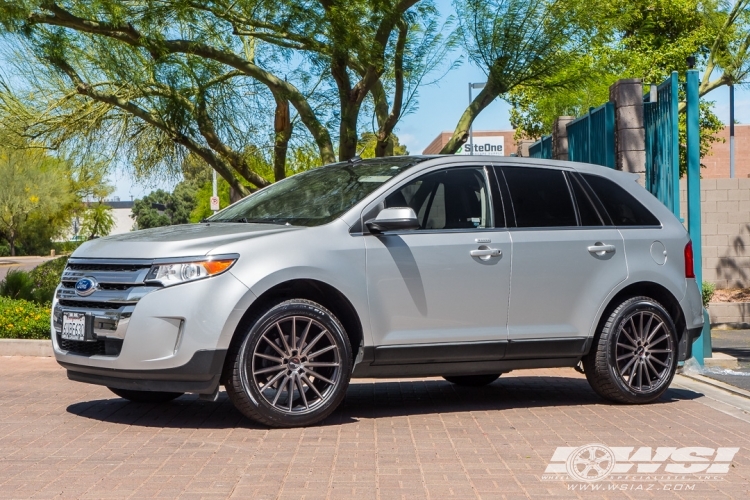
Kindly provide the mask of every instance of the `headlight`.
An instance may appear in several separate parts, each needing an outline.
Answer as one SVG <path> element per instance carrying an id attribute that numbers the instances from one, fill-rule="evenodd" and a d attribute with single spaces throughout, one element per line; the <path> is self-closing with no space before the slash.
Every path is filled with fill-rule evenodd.
<path id="1" fill-rule="evenodd" d="M 233 265 L 237 258 L 227 258 L 223 256 L 218 258 L 185 262 L 159 263 L 152 266 L 145 279 L 145 283 L 158 283 L 164 286 L 170 286 L 221 274 L 227 270 Z"/>

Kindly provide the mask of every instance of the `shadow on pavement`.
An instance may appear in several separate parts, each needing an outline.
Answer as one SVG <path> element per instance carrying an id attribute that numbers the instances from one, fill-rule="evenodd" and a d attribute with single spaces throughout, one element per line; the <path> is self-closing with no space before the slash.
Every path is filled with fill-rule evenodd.
<path id="1" fill-rule="evenodd" d="M 376 382 L 355 380 L 350 384 L 346 398 L 340 408 L 320 425 L 335 425 L 365 419 L 415 415 L 477 411 L 494 411 L 542 407 L 562 407 L 600 405 L 610 404 L 593 393 L 585 378 L 535 377 L 504 377 L 487 386 L 479 388 L 460 387 L 441 380 L 380 381 Z M 216 402 L 201 401 L 194 395 L 183 396 L 169 403 L 157 405 L 152 404 L 132 403 L 120 398 L 106 399 L 76 403 L 67 407 L 67 412 L 83 417 L 110 423 L 149 427 L 215 429 L 234 428 L 265 428 L 245 418 L 233 406 L 223 391 Z M 698 398 L 702 395 L 690 390 L 671 388 L 655 405 Z"/>

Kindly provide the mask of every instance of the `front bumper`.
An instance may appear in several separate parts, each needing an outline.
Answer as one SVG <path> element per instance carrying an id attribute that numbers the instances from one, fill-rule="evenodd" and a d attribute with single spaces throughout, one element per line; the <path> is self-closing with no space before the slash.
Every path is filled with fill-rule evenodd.
<path id="1" fill-rule="evenodd" d="M 207 394 L 213 394 L 219 386 L 222 369 L 227 350 L 202 350 L 196 352 L 187 364 L 174 368 L 151 370 L 127 370 L 85 366 L 59 361 L 62 366 L 67 369 L 67 376 L 71 380 L 121 389 L 135 390 Z"/>
<path id="2" fill-rule="evenodd" d="M 106 311 L 87 309 L 85 303 L 78 307 L 53 303 L 52 341 L 56 360 L 68 370 L 69 379 L 124 389 L 182 392 L 211 393 L 217 386 L 226 352 L 239 319 L 246 309 L 249 289 L 230 273 L 224 273 L 219 276 L 156 290 L 142 296 L 135 305 Z M 60 337 L 60 316 L 67 311 L 84 312 L 90 316 L 87 337 L 92 342 L 78 343 L 75 350 Z M 81 345 L 93 347 L 90 352 L 80 349 Z"/>

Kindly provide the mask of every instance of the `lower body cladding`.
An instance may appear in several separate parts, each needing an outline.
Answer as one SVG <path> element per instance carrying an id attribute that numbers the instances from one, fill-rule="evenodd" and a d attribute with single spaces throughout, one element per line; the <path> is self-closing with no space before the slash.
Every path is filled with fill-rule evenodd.
<path id="1" fill-rule="evenodd" d="M 367 377 L 378 378 L 496 374 L 518 369 L 564 367 L 574 367 L 589 350 L 591 339 L 584 337 L 573 338 L 515 341 L 494 341 L 484 342 L 381 346 L 373 348 L 365 347 L 361 354 L 361 359 L 354 369 L 353 376 L 363 378 Z"/>
<path id="2" fill-rule="evenodd" d="M 160 289 L 144 295 L 136 304 L 118 309 L 97 309 L 92 298 L 78 306 L 53 304 L 53 346 L 56 359 L 67 370 L 69 379 L 121 389 L 148 391 L 185 392 L 212 394 L 218 389 L 221 370 L 232 335 L 246 309 L 249 290 L 229 272 L 220 276 Z M 86 314 L 86 342 L 62 341 L 59 318 L 65 312 L 82 312 Z"/>

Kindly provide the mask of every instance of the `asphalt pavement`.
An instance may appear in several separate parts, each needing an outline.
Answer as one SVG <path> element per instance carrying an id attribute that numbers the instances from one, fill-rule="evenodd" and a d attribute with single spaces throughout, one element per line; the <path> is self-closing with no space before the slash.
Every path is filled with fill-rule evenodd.
<path id="1" fill-rule="evenodd" d="M 15 257 L 0 257 L 0 281 L 4 279 L 9 270 L 14 269 L 31 270 L 42 263 L 52 259 L 54 257 L 44 256 L 17 256 Z"/>

